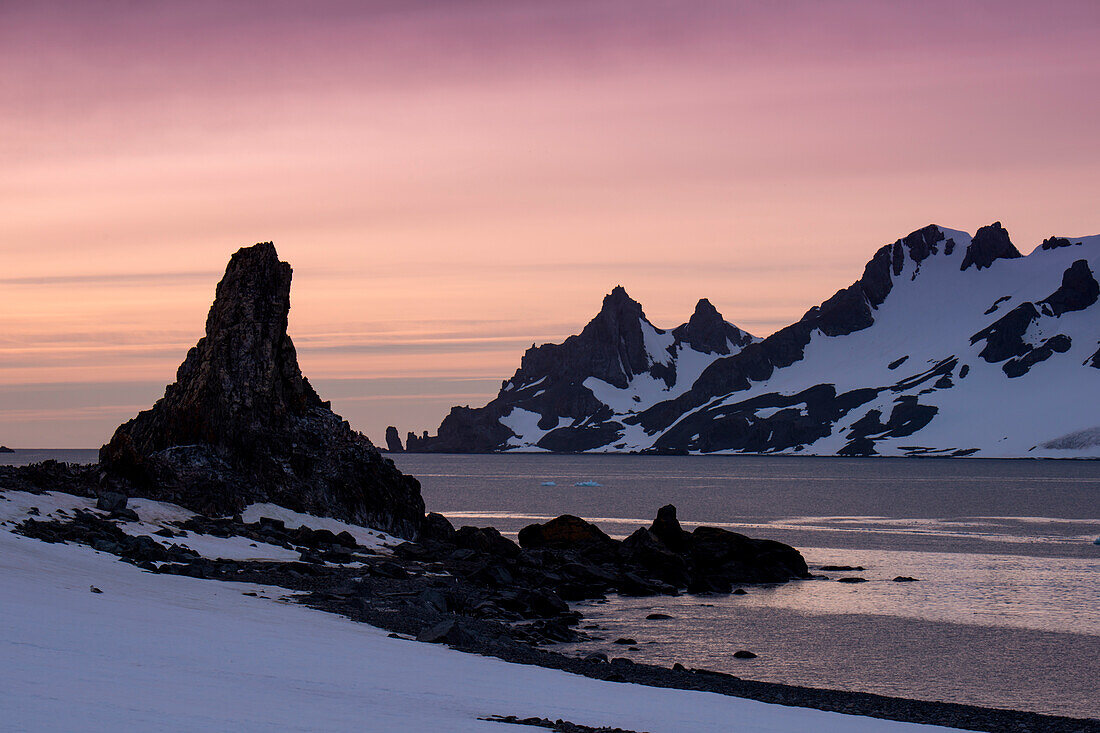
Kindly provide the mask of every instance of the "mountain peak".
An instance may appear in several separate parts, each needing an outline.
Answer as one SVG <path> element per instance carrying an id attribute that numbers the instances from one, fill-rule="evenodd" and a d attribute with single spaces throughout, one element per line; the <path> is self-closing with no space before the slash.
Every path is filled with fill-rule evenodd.
<path id="1" fill-rule="evenodd" d="M 1013 259 L 1022 257 L 1022 255 L 1012 242 L 1006 229 L 997 221 L 990 225 L 982 227 L 975 233 L 967 249 L 960 270 L 966 270 L 973 264 L 978 270 L 990 267 L 996 259 Z"/>
<path id="2" fill-rule="evenodd" d="M 706 319 L 718 317 L 720 320 L 721 316 L 719 312 L 707 298 L 701 298 L 696 304 L 692 319 L 698 318 Z"/>
<path id="3" fill-rule="evenodd" d="M 694 311 L 688 322 L 673 330 L 673 335 L 677 340 L 688 344 L 693 349 L 702 353 L 731 354 L 731 345 L 742 346 L 753 340 L 750 335 L 725 321 L 722 315 L 707 298 L 702 298 L 697 303 Z"/>
<path id="4" fill-rule="evenodd" d="M 613 309 L 617 309 L 631 305 L 640 307 L 638 303 L 631 298 L 623 286 L 617 285 L 603 298 L 602 310 Z"/>

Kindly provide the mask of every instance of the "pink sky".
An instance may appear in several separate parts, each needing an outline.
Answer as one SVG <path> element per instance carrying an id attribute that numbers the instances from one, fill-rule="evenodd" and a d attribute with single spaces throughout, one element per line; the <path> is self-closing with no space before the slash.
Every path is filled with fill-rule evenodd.
<path id="1" fill-rule="evenodd" d="M 603 294 L 621 282 L 658 326 L 675 327 L 706 296 L 736 325 L 765 336 L 854 280 L 876 248 L 930 222 L 968 230 L 1000 219 L 1024 252 L 1049 235 L 1099 234 L 1100 6 L 1094 2 L 525 2 L 521 1 L 54 3 L 0 3 L 0 255 L 0 443 L 26 447 L 98 446 L 127 417 L 157 398 L 200 331 L 227 256 L 240 246 L 270 239 L 295 269 L 291 326 L 305 373 L 350 421 L 378 441 L 386 425 L 433 430 L 451 404 L 484 403 L 514 370 L 525 346 L 574 334 L 596 312 Z"/>

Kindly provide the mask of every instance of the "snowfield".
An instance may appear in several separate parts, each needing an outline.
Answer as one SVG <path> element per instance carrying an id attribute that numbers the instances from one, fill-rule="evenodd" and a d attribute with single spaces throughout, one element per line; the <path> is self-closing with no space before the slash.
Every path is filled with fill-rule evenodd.
<path id="1" fill-rule="evenodd" d="M 0 502 L 6 524 L 0 528 L 0 708 L 4 731 L 375 731 L 508 733 L 512 728 L 477 718 L 492 715 L 537 716 L 658 733 L 718 731 L 848 733 L 927 731 L 948 729 L 772 705 L 723 695 L 604 682 L 537 667 L 523 666 L 388 636 L 377 628 L 280 600 L 280 589 L 149 573 L 84 546 L 48 544 L 9 532 L 27 497 L 62 508 L 62 495 L 38 496 L 9 491 Z M 85 500 L 72 497 L 72 509 Z"/>

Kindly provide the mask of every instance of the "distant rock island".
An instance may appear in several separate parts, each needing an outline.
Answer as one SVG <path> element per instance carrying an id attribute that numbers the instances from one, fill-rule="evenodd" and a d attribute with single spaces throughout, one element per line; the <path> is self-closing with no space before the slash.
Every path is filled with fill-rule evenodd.
<path id="1" fill-rule="evenodd" d="M 3 445 L 0 445 L 0 453 L 13 453 L 16 451 L 15 450 Z"/>
<path id="2" fill-rule="evenodd" d="M 877 250 L 859 280 L 765 339 L 756 338 L 724 320 L 709 301 L 701 299 L 689 321 L 668 331 L 654 326 L 621 286 L 611 290 L 595 318 L 576 337 L 528 349 L 517 371 L 485 407 L 453 407 L 434 435 L 408 433 L 403 449 L 415 452 L 496 452 L 500 451 L 796 454 L 866 456 L 1100 457 L 1100 428 L 1094 407 L 1100 396 L 1100 236 L 1080 238 L 1050 237 L 1025 258 L 998 221 L 972 235 L 931 224 Z M 391 450 L 402 449 L 396 427 L 386 431 Z"/>

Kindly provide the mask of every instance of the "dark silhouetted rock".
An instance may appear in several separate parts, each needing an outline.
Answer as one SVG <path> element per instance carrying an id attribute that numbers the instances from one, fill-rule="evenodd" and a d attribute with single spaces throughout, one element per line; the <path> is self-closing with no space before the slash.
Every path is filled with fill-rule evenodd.
<path id="1" fill-rule="evenodd" d="M 571 515 L 562 515 L 543 524 L 532 524 L 520 530 L 518 537 L 520 546 L 526 549 L 534 549 L 546 547 L 557 549 L 585 549 L 592 545 L 608 545 L 612 542 L 610 537 L 596 526 L 578 517 Z"/>
<path id="2" fill-rule="evenodd" d="M 660 508 L 650 530 L 665 546 L 675 553 L 682 553 L 688 548 L 689 534 L 681 528 L 677 518 L 676 507 L 670 504 Z"/>
<path id="3" fill-rule="evenodd" d="M 499 531 L 492 527 L 479 528 L 464 526 L 457 530 L 451 540 L 457 547 L 506 558 L 513 558 L 519 555 L 521 551 L 520 547 L 510 539 L 503 537 Z"/>
<path id="4" fill-rule="evenodd" d="M 1052 236 L 1043 241 L 1041 245 L 1041 250 L 1049 250 L 1071 246 L 1073 243 L 1069 240 L 1062 237 Z"/>
<path id="5" fill-rule="evenodd" d="M 421 529 L 421 535 L 424 539 L 444 541 L 448 542 L 453 541 L 455 533 L 455 529 L 450 521 L 444 516 L 438 513 L 432 512 L 426 516 Z"/>
<path id="6" fill-rule="evenodd" d="M 1000 222 L 996 222 L 991 225 L 982 227 L 976 232 L 967 248 L 960 269 L 966 270 L 973 265 L 979 270 L 990 266 L 998 259 L 1010 259 L 1023 257 L 1011 241 L 1008 232 L 1002 226 Z"/>
<path id="7" fill-rule="evenodd" d="M 1100 286 L 1086 260 L 1081 259 L 1076 261 L 1064 272 L 1060 287 L 1039 305 L 1048 304 L 1054 316 L 1060 316 L 1064 313 L 1082 310 L 1096 303 L 1100 294 Z"/>
<path id="8" fill-rule="evenodd" d="M 388 426 L 386 430 L 385 437 L 388 451 L 396 453 L 404 452 L 404 449 L 397 428 L 393 426 Z"/>
<path id="9" fill-rule="evenodd" d="M 6 446 L 2 445 L 0 445 L 0 453 L 15 453 L 14 449 L 12 449 Z"/>
<path id="10" fill-rule="evenodd" d="M 460 647 L 473 646 L 478 640 L 477 635 L 468 624 L 452 618 L 440 622 L 420 632 L 416 637 L 418 641 L 433 643 L 442 643 Z"/>
<path id="11" fill-rule="evenodd" d="M 631 564 L 641 567 L 650 575 L 674 587 L 686 587 L 691 583 L 691 577 L 684 556 L 673 551 L 650 530 L 640 528 L 622 542 L 620 549 L 621 556 Z"/>
<path id="12" fill-rule="evenodd" d="M 130 493 L 173 502 L 204 514 L 234 514 L 253 502 L 272 502 L 294 510 L 333 517 L 407 536 L 416 535 L 425 511 L 418 482 L 397 470 L 371 443 L 323 403 L 299 369 L 294 346 L 287 333 L 292 268 L 279 260 L 271 242 L 239 250 L 231 259 L 208 316 L 205 336 L 190 351 L 177 373 L 177 379 L 154 406 L 118 428 L 110 442 L 100 450 L 100 460 L 110 485 Z"/>
<path id="13" fill-rule="evenodd" d="M 672 333 L 676 340 L 690 345 L 694 350 L 705 353 L 730 354 L 732 346 L 743 347 L 752 341 L 752 336 L 726 321 L 707 298 L 699 300 L 693 313 L 688 322 L 674 329 Z"/>
<path id="14" fill-rule="evenodd" d="M 702 526 L 695 529 L 690 535 L 690 555 L 694 571 L 697 576 L 720 580 L 724 583 L 754 583 L 785 582 L 793 578 L 805 578 L 809 576 L 805 560 L 797 550 L 780 542 L 763 539 L 755 539 L 720 528 Z"/>
<path id="15" fill-rule="evenodd" d="M 737 650 L 733 655 L 734 658 L 741 659 L 751 659 L 756 658 L 759 656 L 751 651 L 745 650 Z"/>

